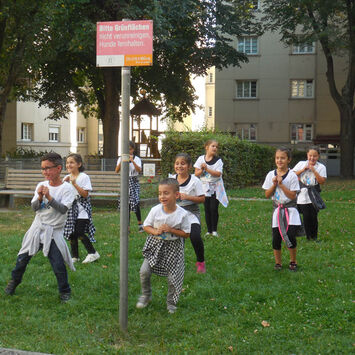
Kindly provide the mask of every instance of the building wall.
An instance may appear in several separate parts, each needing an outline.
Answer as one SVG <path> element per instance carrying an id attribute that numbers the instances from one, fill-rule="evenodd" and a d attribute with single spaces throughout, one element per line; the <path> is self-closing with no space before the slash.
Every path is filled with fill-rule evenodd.
<path id="1" fill-rule="evenodd" d="M 292 49 L 280 42 L 280 35 L 273 33 L 267 33 L 259 39 L 258 55 L 248 55 L 249 62 L 240 67 L 229 67 L 220 71 L 213 68 L 209 71 L 214 74 L 214 83 L 209 82 L 209 72 L 206 79 L 206 108 L 205 119 L 208 127 L 214 126 L 223 131 L 236 132 L 239 125 L 246 124 L 255 124 L 257 128 L 257 135 L 256 142 L 275 144 L 291 144 L 291 133 L 290 124 L 313 124 L 313 138 L 320 135 L 338 135 L 340 127 L 338 110 L 330 95 L 328 85 L 325 74 L 326 66 L 324 55 L 319 45 L 316 45 L 315 54 L 292 54 Z M 291 98 L 291 80 L 296 80 L 314 80 L 314 98 Z M 237 80 L 257 80 L 257 93 L 256 98 L 241 99 L 237 98 Z M 338 88 L 344 83 L 342 59 L 337 58 L 335 64 Z M 213 107 L 213 117 L 209 116 L 208 107 Z M 237 49 L 238 43 L 235 39 L 234 44 Z"/>

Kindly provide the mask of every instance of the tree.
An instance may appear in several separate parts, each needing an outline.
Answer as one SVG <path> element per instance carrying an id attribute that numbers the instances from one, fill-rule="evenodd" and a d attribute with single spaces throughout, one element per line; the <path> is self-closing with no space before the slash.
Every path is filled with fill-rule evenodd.
<path id="1" fill-rule="evenodd" d="M 326 59 L 327 67 L 326 75 L 331 96 L 339 109 L 340 123 L 341 175 L 346 178 L 353 177 L 354 160 L 355 116 L 354 100 L 355 88 L 355 0 L 264 0 L 263 7 L 265 30 L 280 31 L 283 41 L 288 44 L 301 43 L 316 41 L 320 43 Z M 334 67 L 334 59 L 337 55 L 345 58 L 347 62 L 345 83 L 341 89 L 337 88 Z"/>
<path id="2" fill-rule="evenodd" d="M 6 111 L 8 101 L 17 97 L 24 89 L 28 88 L 28 79 L 30 76 L 29 67 L 36 56 L 37 46 L 35 45 L 37 36 L 44 29 L 47 19 L 46 15 L 48 10 L 49 1 L 41 0 L 32 1 L 20 0 L 15 1 L 9 0 L 0 0 L 0 157 L 2 154 L 2 141 L 3 127 Z"/>
<path id="3" fill-rule="evenodd" d="M 33 97 L 53 109 L 52 118 L 63 116 L 69 109 L 70 100 L 75 99 L 82 111 L 87 114 L 94 111 L 103 122 L 104 132 L 104 156 L 108 158 L 117 157 L 117 139 L 119 127 L 120 68 L 96 68 L 95 51 L 96 21 L 117 21 L 127 18 L 134 20 L 152 19 L 154 23 L 154 45 L 153 67 L 132 67 L 132 76 L 131 93 L 133 98 L 137 97 L 139 89 L 145 88 L 151 101 L 160 102 L 167 116 L 180 120 L 194 108 L 194 90 L 190 81 L 191 75 L 200 75 L 205 73 L 209 67 L 214 66 L 219 69 L 229 65 L 236 65 L 247 60 L 245 55 L 237 52 L 232 43 L 232 38 L 243 33 L 242 29 L 250 25 L 250 13 L 248 3 L 235 0 L 224 1 L 212 0 L 167 0 L 163 1 L 149 0 L 143 2 L 138 0 L 129 1 L 111 0 L 104 1 L 94 0 L 60 0 L 49 27 L 49 41 L 41 53 L 42 62 L 36 70 L 40 75 Z"/>

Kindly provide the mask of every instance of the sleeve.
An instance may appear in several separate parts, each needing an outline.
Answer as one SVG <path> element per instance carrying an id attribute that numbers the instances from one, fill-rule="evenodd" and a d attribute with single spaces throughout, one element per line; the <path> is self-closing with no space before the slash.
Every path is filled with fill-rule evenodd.
<path id="1" fill-rule="evenodd" d="M 141 168 L 142 168 L 142 163 L 141 159 L 137 156 L 135 156 L 134 160 L 137 165 Z"/>
<path id="2" fill-rule="evenodd" d="M 92 186 L 90 178 L 87 174 L 84 173 L 80 175 L 80 178 L 78 182 L 77 182 L 79 186 L 80 187 L 87 191 L 92 191 Z"/>
<path id="3" fill-rule="evenodd" d="M 155 210 L 153 207 L 148 214 L 145 220 L 144 221 L 143 226 L 149 226 L 153 227 L 154 225 Z"/>
<path id="4" fill-rule="evenodd" d="M 197 178 L 195 180 L 194 178 L 195 186 L 196 196 L 200 196 L 204 195 L 203 186 L 201 181 Z"/>
<path id="5" fill-rule="evenodd" d="M 181 225 L 181 230 L 186 233 L 190 233 L 191 231 L 191 224 L 189 216 L 187 212 L 185 211 L 184 210 L 184 214 L 182 218 Z"/>
<path id="6" fill-rule="evenodd" d="M 303 168 L 302 164 L 303 166 L 303 162 L 301 161 L 297 163 L 292 170 L 295 172 L 296 172 L 302 169 Z"/>
<path id="7" fill-rule="evenodd" d="M 39 182 L 41 183 L 38 183 L 35 189 L 34 195 L 31 201 L 31 204 L 37 200 L 38 200 L 38 195 L 37 191 L 40 186 L 43 185 L 43 182 Z"/>
<path id="8" fill-rule="evenodd" d="M 118 166 L 119 165 L 121 161 L 121 157 L 119 157 L 117 161 L 116 166 Z"/>
<path id="9" fill-rule="evenodd" d="M 318 170 L 319 175 L 322 177 L 327 178 L 327 173 L 325 165 L 324 165 L 320 163 L 320 168 Z"/>
<path id="10" fill-rule="evenodd" d="M 297 176 L 293 171 L 289 172 L 292 173 L 292 177 L 290 187 L 290 191 L 298 191 L 300 190 L 299 181 Z"/>
<path id="11" fill-rule="evenodd" d="M 263 189 L 266 190 L 267 190 L 273 185 L 272 178 L 273 171 L 272 171 L 268 173 L 262 186 Z"/>
<path id="12" fill-rule="evenodd" d="M 222 159 L 219 159 L 216 163 L 215 169 L 213 170 L 219 171 L 217 172 L 223 173 L 223 163 Z"/>
<path id="13" fill-rule="evenodd" d="M 203 156 L 200 156 L 196 161 L 193 167 L 196 168 L 200 169 L 201 167 L 202 162 L 203 164 Z"/>
<path id="14" fill-rule="evenodd" d="M 69 209 L 70 209 L 73 202 L 76 196 L 76 195 L 73 189 L 75 189 L 69 183 L 65 182 L 63 184 L 65 185 L 63 189 L 62 195 L 60 201 L 58 201 Z"/>

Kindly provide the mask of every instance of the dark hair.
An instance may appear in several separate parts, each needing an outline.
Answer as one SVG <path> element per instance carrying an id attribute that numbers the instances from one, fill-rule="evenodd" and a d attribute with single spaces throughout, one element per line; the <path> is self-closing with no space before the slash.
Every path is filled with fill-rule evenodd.
<path id="1" fill-rule="evenodd" d="M 192 160 L 190 156 L 188 155 L 190 154 L 184 153 L 179 153 L 175 156 L 175 160 L 176 162 L 177 158 L 183 158 L 190 167 L 192 164 Z"/>
<path id="2" fill-rule="evenodd" d="M 174 192 L 178 192 L 179 190 L 179 184 L 177 180 L 173 178 L 165 178 L 159 182 L 159 186 L 161 185 L 165 185 L 172 186 L 174 190 Z"/>
<path id="3" fill-rule="evenodd" d="M 46 161 L 48 161 L 47 160 L 51 162 L 57 166 L 63 166 L 63 160 L 61 156 L 58 153 L 52 152 L 44 154 L 41 158 L 41 162 Z"/>
<path id="4" fill-rule="evenodd" d="M 317 151 L 317 152 L 320 156 L 320 150 L 319 146 L 315 145 L 312 145 L 308 147 L 307 152 L 307 154 L 310 150 L 314 150 Z"/>
<path id="5" fill-rule="evenodd" d="M 129 141 L 129 147 L 135 149 L 135 143 L 133 141 Z"/>
<path id="6" fill-rule="evenodd" d="M 211 143 L 212 145 L 212 142 L 218 143 L 216 144 L 219 145 L 218 141 L 214 139 L 210 139 L 208 140 L 204 143 L 204 147 L 207 148 Z"/>
<path id="7" fill-rule="evenodd" d="M 290 149 L 284 146 L 281 146 L 277 148 L 275 152 L 275 155 L 277 151 L 285 152 L 286 153 L 289 160 L 291 160 L 292 156 L 291 151 Z"/>
<path id="8" fill-rule="evenodd" d="M 71 153 L 65 158 L 67 159 L 71 157 L 75 160 L 75 162 L 79 164 L 81 163 L 81 164 L 78 170 L 80 171 L 78 172 L 83 172 L 85 169 L 81 155 L 76 153 Z"/>

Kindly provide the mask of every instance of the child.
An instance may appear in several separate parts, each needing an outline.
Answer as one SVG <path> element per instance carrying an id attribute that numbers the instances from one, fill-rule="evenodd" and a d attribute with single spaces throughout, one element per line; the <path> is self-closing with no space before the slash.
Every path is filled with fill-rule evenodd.
<path id="1" fill-rule="evenodd" d="M 307 152 L 307 161 L 300 161 L 293 169 L 293 170 L 299 178 L 301 190 L 297 198 L 297 205 L 300 211 L 303 215 L 303 220 L 306 233 L 307 239 L 317 241 L 318 227 L 318 218 L 317 218 L 319 207 L 315 202 L 312 195 L 315 193 L 319 194 L 320 190 L 319 186 L 325 182 L 327 177 L 326 167 L 318 161 L 320 154 L 319 148 L 316 146 L 311 146 Z"/>
<path id="2" fill-rule="evenodd" d="M 71 183 L 75 190 L 76 198 L 69 212 L 64 230 L 64 237 L 70 241 L 71 247 L 72 259 L 74 263 L 80 261 L 79 256 L 78 239 L 81 240 L 88 253 L 88 254 L 82 263 L 90 263 L 100 258 L 99 254 L 92 245 L 92 242 L 95 242 L 94 235 L 96 230 L 95 229 L 92 218 L 92 210 L 89 192 L 93 190 L 89 176 L 83 172 L 85 170 L 83 164 L 82 157 L 78 154 L 73 153 L 68 155 L 66 162 L 66 168 L 69 173 L 70 174 L 65 176 L 63 180 Z M 85 235 L 88 233 L 89 237 Z"/>
<path id="3" fill-rule="evenodd" d="M 221 202 L 224 207 L 227 207 L 228 201 L 224 187 L 222 178 L 223 168 L 223 163 L 221 158 L 217 157 L 218 143 L 216 140 L 209 140 L 204 144 L 206 154 L 199 157 L 194 165 L 195 169 L 195 175 L 200 178 L 203 185 L 204 193 L 206 197 L 204 202 L 205 212 L 205 218 L 208 231 L 205 236 L 212 234 L 214 236 L 218 237 L 217 228 L 219 216 L 218 211 L 219 202 Z"/>
<path id="4" fill-rule="evenodd" d="M 191 222 L 188 216 L 188 212 L 181 207 L 176 205 L 176 201 L 179 196 L 179 185 L 176 179 L 169 178 L 162 180 L 159 184 L 159 198 L 160 204 L 152 208 L 144 222 L 144 230 L 149 234 L 143 248 L 143 252 L 144 260 L 140 270 L 140 276 L 142 293 L 136 305 L 137 308 L 145 308 L 151 300 L 151 274 L 154 273 L 158 275 L 167 277 L 168 282 L 167 308 L 169 313 L 174 313 L 177 309 L 176 305 L 178 301 L 182 288 L 184 276 L 184 238 L 189 238 Z"/>
<path id="5" fill-rule="evenodd" d="M 12 272 L 12 278 L 5 289 L 5 293 L 9 295 L 13 295 L 17 286 L 21 283 L 23 275 L 32 256 L 42 249 L 44 256 L 48 257 L 57 280 L 61 300 L 65 302 L 69 300 L 71 296 L 71 290 L 68 282 L 68 278 L 65 263 L 73 270 L 75 270 L 68 247 L 63 237 L 63 230 L 66 220 L 67 212 L 73 202 L 75 197 L 72 187 L 66 182 L 62 182 L 60 175 L 62 168 L 62 159 L 60 155 L 56 153 L 47 153 L 41 159 L 41 169 L 46 181 L 41 182 L 37 185 L 31 205 L 36 213 L 35 219 L 23 239 L 21 248 L 18 254 L 16 265 Z"/>
<path id="6" fill-rule="evenodd" d="M 135 147 L 134 142 L 130 141 L 129 144 L 129 156 L 130 154 L 129 163 L 129 207 L 130 211 L 134 211 L 136 215 L 138 223 L 139 232 L 144 232 L 143 228 L 141 216 L 140 203 L 140 186 L 138 178 L 139 173 L 142 171 L 142 164 L 141 160 L 138 156 L 134 155 Z M 121 158 L 118 158 L 117 163 L 115 170 L 116 173 L 119 173 L 121 168 Z M 120 207 L 120 197 L 118 201 Z"/>
<path id="7" fill-rule="evenodd" d="M 272 244 L 274 252 L 275 262 L 275 270 L 281 270 L 282 266 L 281 255 L 281 245 L 283 239 L 290 252 L 290 259 L 289 270 L 293 271 L 297 271 L 296 250 L 297 243 L 296 240 L 296 234 L 301 222 L 296 203 L 296 195 L 299 190 L 299 185 L 297 176 L 293 171 L 288 168 L 291 158 L 290 152 L 287 148 L 281 147 L 275 151 L 275 161 L 277 169 L 269 172 L 266 177 L 262 187 L 265 191 L 266 198 L 272 198 L 274 210 L 272 221 Z"/>
<path id="8" fill-rule="evenodd" d="M 174 165 L 176 174 L 170 176 L 178 180 L 180 195 L 177 204 L 186 210 L 190 212 L 191 228 L 190 239 L 194 249 L 197 259 L 196 265 L 197 269 L 197 273 L 205 273 L 206 271 L 204 255 L 204 245 L 201 236 L 200 213 L 198 204 L 205 201 L 204 193 L 201 181 L 194 175 L 189 175 L 189 170 L 192 165 L 191 159 L 189 155 L 184 153 L 180 153 L 176 155 Z"/>

